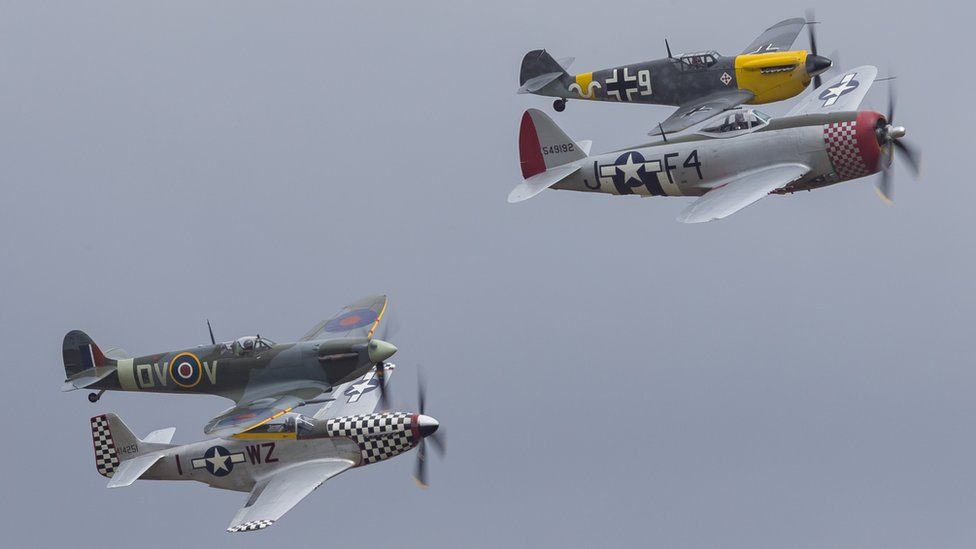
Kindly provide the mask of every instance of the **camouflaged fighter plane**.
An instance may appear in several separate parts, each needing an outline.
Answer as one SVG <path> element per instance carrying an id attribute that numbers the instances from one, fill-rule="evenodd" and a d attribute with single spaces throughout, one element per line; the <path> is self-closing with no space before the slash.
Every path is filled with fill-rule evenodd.
<path id="1" fill-rule="evenodd" d="M 296 413 L 288 413 L 245 433 L 183 445 L 170 444 L 175 428 L 154 431 L 141 440 L 113 413 L 90 418 L 97 472 L 111 479 L 108 488 L 127 486 L 139 479 L 156 480 L 193 480 L 221 489 L 250 492 L 248 499 L 227 528 L 227 532 L 245 532 L 266 529 L 325 481 L 349 469 L 382 461 L 418 447 L 414 476 L 422 487 L 426 485 L 426 438 L 430 438 L 435 451 L 443 455 L 446 441 L 437 421 L 425 414 L 423 385 L 419 395 L 419 413 L 387 412 L 375 413 L 380 391 L 375 391 L 377 380 L 370 371 L 364 377 L 336 386 L 336 393 L 346 395 L 340 400 L 330 402 L 310 418 Z M 394 366 L 386 364 L 386 381 Z"/>
<path id="2" fill-rule="evenodd" d="M 856 110 L 876 77 L 877 68 L 865 65 L 845 72 L 804 97 L 786 116 L 774 119 L 754 109 L 740 108 L 719 114 L 676 136 L 665 136 L 662 141 L 589 157 L 590 141 L 573 142 L 545 113 L 530 109 L 522 117 L 519 139 L 521 169 L 525 181 L 510 192 L 509 203 L 526 200 L 549 188 L 620 195 L 657 196 L 698 196 L 677 219 L 690 224 L 723 218 L 771 194 L 784 194 L 819 188 L 881 172 L 878 191 L 885 200 L 891 197 L 890 165 L 896 147 L 917 176 L 918 156 L 902 139 L 906 128 L 893 125 L 894 101 L 890 95 L 888 114 Z"/>
<path id="3" fill-rule="evenodd" d="M 116 349 L 103 352 L 85 332 L 74 330 L 65 335 L 62 349 L 66 378 L 61 390 L 92 389 L 88 399 L 94 404 L 105 390 L 208 394 L 219 395 L 233 400 L 238 404 L 212 419 L 203 429 L 207 435 L 228 436 L 252 429 L 300 406 L 327 401 L 335 386 L 359 377 L 371 369 L 379 376 L 383 376 L 382 364 L 398 350 L 393 344 L 375 337 L 388 307 L 387 296 L 376 296 L 363 299 L 345 307 L 330 319 L 320 322 L 296 343 L 277 344 L 261 336 L 246 336 L 230 342 L 216 343 L 211 329 L 211 345 L 130 358 Z"/>
<path id="4" fill-rule="evenodd" d="M 730 57 L 718 55 L 714 50 L 673 56 L 668 45 L 667 58 L 571 75 L 567 71 L 572 58 L 557 61 L 544 50 L 534 50 L 524 56 L 521 64 L 519 92 L 560 98 L 553 103 L 555 111 L 563 111 L 568 99 L 668 105 L 680 107 L 651 134 L 672 133 L 686 129 L 722 111 L 744 104 L 760 104 L 788 99 L 802 93 L 813 79 L 815 88 L 820 86 L 819 75 L 831 67 L 831 60 L 818 55 L 812 24 L 800 17 L 782 21 L 766 30 L 739 55 Z M 811 52 L 790 49 L 797 36 L 805 25 L 809 28 Z"/>

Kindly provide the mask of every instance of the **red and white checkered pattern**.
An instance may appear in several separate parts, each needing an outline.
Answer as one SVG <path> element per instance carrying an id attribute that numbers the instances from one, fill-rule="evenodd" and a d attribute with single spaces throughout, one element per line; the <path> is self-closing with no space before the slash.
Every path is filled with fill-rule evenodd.
<path id="1" fill-rule="evenodd" d="M 871 171 L 864 161 L 856 142 L 857 121 L 852 121 L 841 122 L 824 125 L 824 140 L 827 154 L 836 174 L 839 180 L 848 180 L 870 175 Z"/>
<path id="2" fill-rule="evenodd" d="M 96 467 L 100 474 L 107 477 L 112 477 L 120 462 L 109 427 L 107 416 L 103 415 L 90 418 L 94 446 Z"/>

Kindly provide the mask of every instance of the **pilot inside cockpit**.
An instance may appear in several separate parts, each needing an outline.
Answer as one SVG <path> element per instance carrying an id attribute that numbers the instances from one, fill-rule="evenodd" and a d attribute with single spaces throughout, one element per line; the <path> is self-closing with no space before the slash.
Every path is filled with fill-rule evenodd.
<path id="1" fill-rule="evenodd" d="M 720 124 L 704 128 L 704 132 L 715 134 L 722 134 L 752 130 L 757 129 L 767 124 L 769 120 L 768 116 L 756 110 L 749 109 L 747 110 L 736 110 L 724 116 L 721 120 Z"/>
<path id="2" fill-rule="evenodd" d="M 248 356 L 271 348 L 275 343 L 256 334 L 256 336 L 246 336 L 235 340 L 231 346 L 231 349 L 236 356 Z"/>

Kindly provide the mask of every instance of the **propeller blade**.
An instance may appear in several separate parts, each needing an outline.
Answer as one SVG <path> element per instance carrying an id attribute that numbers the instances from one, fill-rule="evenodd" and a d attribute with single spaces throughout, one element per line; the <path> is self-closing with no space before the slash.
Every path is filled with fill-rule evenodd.
<path id="1" fill-rule="evenodd" d="M 424 415 L 426 409 L 425 405 L 426 395 L 426 384 L 422 368 L 419 364 L 417 368 L 418 390 L 418 406 L 420 415 Z"/>
<path id="2" fill-rule="evenodd" d="M 417 449 L 417 455 L 415 463 L 414 479 L 421 488 L 428 488 L 427 475 L 426 457 L 425 448 L 425 440 L 421 440 Z"/>
<path id="3" fill-rule="evenodd" d="M 893 124 L 893 119 L 895 112 L 895 108 L 896 100 L 895 96 L 894 83 L 888 85 L 888 103 L 887 120 L 888 124 Z"/>
<path id="4" fill-rule="evenodd" d="M 381 410 L 385 410 L 389 408 L 385 375 L 385 368 L 383 363 L 377 363 L 374 365 L 375 371 L 375 375 L 378 379 L 379 383 L 379 397 L 377 407 Z"/>
<path id="5" fill-rule="evenodd" d="M 912 171 L 914 176 L 917 177 L 920 171 L 920 160 L 918 152 L 903 141 L 899 139 L 893 140 L 893 145 L 901 151 L 902 157 L 909 166 Z"/>
<path id="6" fill-rule="evenodd" d="M 438 427 L 438 431 L 428 437 L 431 442 L 434 449 L 439 455 L 442 458 L 446 456 L 446 435 L 442 427 Z"/>
<path id="7" fill-rule="evenodd" d="M 890 167 L 881 172 L 881 177 L 876 188 L 876 191 L 881 199 L 888 204 L 892 204 L 892 192 L 890 176 Z"/>
<path id="8" fill-rule="evenodd" d="M 817 22 L 815 19 L 815 13 L 813 8 L 806 10 L 806 25 L 808 32 L 808 36 L 810 47 L 810 53 L 814 56 L 818 56 L 818 51 L 814 26 Z M 820 73 L 813 76 L 813 89 L 818 89 L 822 84 L 822 79 Z"/>

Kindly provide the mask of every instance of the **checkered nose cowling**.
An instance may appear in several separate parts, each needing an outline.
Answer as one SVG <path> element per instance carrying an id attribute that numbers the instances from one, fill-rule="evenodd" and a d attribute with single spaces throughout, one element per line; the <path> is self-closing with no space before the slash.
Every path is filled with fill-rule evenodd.
<path id="1" fill-rule="evenodd" d="M 377 462 L 397 455 L 409 450 L 421 440 L 416 414 L 396 412 L 383 413 L 343 417 L 327 420 L 327 430 L 330 436 L 349 438 L 356 442 L 362 453 L 361 465 Z"/>
<path id="2" fill-rule="evenodd" d="M 877 128 L 886 124 L 884 116 L 876 112 L 862 111 L 850 120 L 823 125 L 823 134 L 825 149 L 838 181 L 860 178 L 875 173 L 881 169 L 881 147 L 878 140 Z"/>

